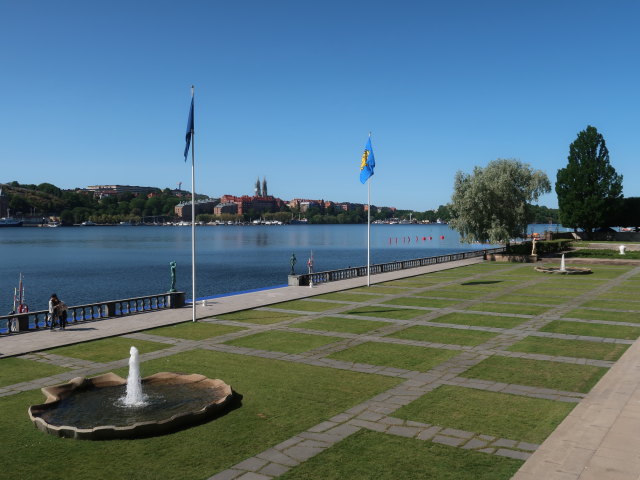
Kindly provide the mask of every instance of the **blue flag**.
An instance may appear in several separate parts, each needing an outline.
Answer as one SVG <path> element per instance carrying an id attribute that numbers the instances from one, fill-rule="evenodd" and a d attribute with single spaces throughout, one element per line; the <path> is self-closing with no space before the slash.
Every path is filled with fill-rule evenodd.
<path id="1" fill-rule="evenodd" d="M 188 122 L 186 133 L 186 144 L 184 152 L 185 162 L 186 162 L 191 142 L 191 138 L 194 127 L 194 99 L 192 95 L 192 99 L 190 107 Z"/>
<path id="2" fill-rule="evenodd" d="M 371 144 L 371 138 L 369 137 L 364 150 L 361 161 L 360 172 L 360 180 L 363 184 L 374 174 L 375 160 L 374 155 Z"/>

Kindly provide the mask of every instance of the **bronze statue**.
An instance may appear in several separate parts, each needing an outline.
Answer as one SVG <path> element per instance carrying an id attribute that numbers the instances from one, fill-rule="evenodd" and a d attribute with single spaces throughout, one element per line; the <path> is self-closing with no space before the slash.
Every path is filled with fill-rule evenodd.
<path id="1" fill-rule="evenodd" d="M 168 292 L 176 292 L 176 263 L 175 261 L 172 261 L 168 264 L 170 265 L 171 279 L 171 288 Z"/>
<path id="2" fill-rule="evenodd" d="M 295 254 L 296 253 L 292 253 L 292 255 L 290 259 L 290 263 L 291 267 L 290 275 L 295 275 L 294 267 L 297 261 Z"/>

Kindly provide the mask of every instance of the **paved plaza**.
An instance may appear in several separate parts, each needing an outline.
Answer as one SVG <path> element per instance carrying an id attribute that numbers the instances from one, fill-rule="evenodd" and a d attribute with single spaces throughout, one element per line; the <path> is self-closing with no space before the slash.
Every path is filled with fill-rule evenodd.
<path id="1" fill-rule="evenodd" d="M 636 438 L 640 428 L 640 348 L 635 335 L 606 335 L 607 327 L 633 330 L 639 327 L 640 298 L 625 298 L 624 293 L 640 286 L 640 266 L 599 266 L 594 275 L 571 278 L 534 273 L 531 265 L 489 263 L 472 259 L 373 276 L 371 287 L 364 287 L 365 279 L 355 279 L 309 287 L 288 287 L 220 298 L 197 307 L 199 322 L 243 328 L 233 332 L 197 340 L 174 337 L 156 328 L 190 320 L 191 308 L 163 311 L 72 325 L 65 331 L 42 331 L 0 338 L 0 358 L 11 357 L 67 368 L 63 373 L 0 387 L 0 396 L 7 397 L 82 376 L 90 376 L 127 366 L 128 357 L 102 363 L 51 352 L 51 348 L 110 337 L 125 337 L 134 346 L 137 341 L 163 344 L 163 348 L 140 355 L 143 362 L 198 350 L 265 359 L 394 378 L 397 385 L 221 470 L 210 472 L 210 479 L 266 480 L 280 476 L 333 449 L 358 432 L 367 431 L 520 461 L 522 466 L 513 479 L 640 479 L 640 445 Z M 547 401 L 571 411 L 551 434 L 539 443 L 471 428 L 422 421 L 397 412 L 444 389 Z M 575 366 L 604 372 L 596 386 L 581 391 L 507 381 L 473 373 L 491 361 L 533 365 L 551 362 L 559 367 Z M 394 364 L 366 363 L 348 356 L 370 345 L 444 353 L 442 359 L 430 367 L 402 368 Z M 293 353 L 249 346 L 252 338 L 263 334 L 326 337 L 331 341 L 310 349 Z M 544 341 L 566 345 L 603 345 L 612 351 L 624 351 L 621 357 L 528 352 L 520 345 Z M 255 323 L 225 315 L 249 309 L 284 320 Z M 316 326 L 341 320 L 345 322 L 368 322 L 373 326 L 362 332 Z M 566 288 L 569 281 L 573 288 L 556 295 L 553 288 Z"/>

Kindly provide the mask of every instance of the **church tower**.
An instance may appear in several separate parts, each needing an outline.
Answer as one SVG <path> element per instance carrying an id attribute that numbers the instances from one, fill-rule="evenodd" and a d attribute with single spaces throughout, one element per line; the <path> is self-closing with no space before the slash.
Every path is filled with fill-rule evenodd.
<path id="1" fill-rule="evenodd" d="M 254 192 L 254 196 L 258 197 L 262 197 L 260 182 L 259 176 L 257 180 L 256 180 Z"/>
<path id="2" fill-rule="evenodd" d="M 267 184 L 266 177 L 263 177 L 262 188 L 262 196 L 267 197 L 268 195 Z"/>

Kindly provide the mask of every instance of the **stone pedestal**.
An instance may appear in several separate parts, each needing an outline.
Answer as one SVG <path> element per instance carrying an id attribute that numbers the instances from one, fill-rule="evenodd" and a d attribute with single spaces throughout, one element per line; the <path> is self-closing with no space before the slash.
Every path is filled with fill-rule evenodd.
<path id="1" fill-rule="evenodd" d="M 168 295 L 168 308 L 172 309 L 181 308 L 185 306 L 185 292 L 169 292 Z"/>

